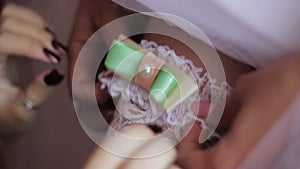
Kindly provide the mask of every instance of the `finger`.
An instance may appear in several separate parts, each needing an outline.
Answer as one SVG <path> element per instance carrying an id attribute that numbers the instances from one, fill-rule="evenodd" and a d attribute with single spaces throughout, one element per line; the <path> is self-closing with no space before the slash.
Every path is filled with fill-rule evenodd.
<path id="1" fill-rule="evenodd" d="M 9 55 L 13 55 L 24 56 L 33 59 L 38 60 L 43 62 L 56 64 L 60 62 L 61 58 L 61 57 L 52 51 L 44 47 L 44 44 L 40 41 L 23 35 L 19 35 L 7 32 L 2 32 L 0 35 L 0 49 L 2 53 Z"/>
<path id="2" fill-rule="evenodd" d="M 136 141 L 132 141 L 124 140 L 124 136 L 116 135 L 116 136 L 108 138 L 104 142 L 101 146 L 106 148 L 104 149 L 97 149 L 90 159 L 86 166 L 83 168 L 88 169 L 96 169 L 100 168 L 111 169 L 116 169 L 127 159 L 118 155 L 120 155 L 130 157 L 135 152 L 140 149 L 143 145 L 147 143 L 147 140 L 143 139 L 138 140 Z M 149 128 L 145 126 L 137 125 L 138 126 L 133 126 L 124 130 L 122 133 L 124 135 L 135 138 L 145 138 L 149 137 L 154 136 L 154 134 Z M 114 150 L 111 152 L 120 152 L 120 154 L 113 154 L 109 152 L 107 152 L 111 150 Z"/>
<path id="3" fill-rule="evenodd" d="M 23 35 L 42 42 L 44 46 L 53 51 L 57 54 L 66 55 L 67 53 L 67 48 L 61 43 L 55 39 L 54 40 L 53 34 L 50 33 L 43 28 L 38 27 L 28 22 L 18 18 L 11 17 L 7 17 L 2 20 L 1 27 L 1 32 L 8 32 Z"/>
<path id="4" fill-rule="evenodd" d="M 58 85 L 64 78 L 65 77 L 61 74 L 55 69 L 54 69 L 50 71 L 48 70 L 46 70 L 42 72 L 38 75 L 36 77 L 29 85 L 25 91 L 26 98 L 33 102 L 33 104 L 37 105 L 41 105 L 43 103 L 54 88 L 54 86 Z"/>
<path id="5" fill-rule="evenodd" d="M 180 165 L 184 168 L 194 169 L 199 168 L 220 168 L 222 167 L 228 169 L 234 166 L 233 163 L 235 166 L 237 161 L 228 158 L 226 157 L 230 157 L 229 152 L 230 147 L 228 147 L 226 143 L 230 140 L 234 144 L 237 142 L 227 136 L 221 140 L 220 143 L 209 149 L 204 151 L 195 148 L 196 146 L 192 142 L 190 146 L 186 143 L 182 145 L 181 149 L 184 149 L 184 153 L 180 153 L 178 160 L 177 160 Z M 219 124 L 218 129 L 222 130 L 227 129 L 231 126 L 232 122 L 235 118 L 239 111 L 245 98 L 244 99 L 245 94 L 245 90 L 243 83 L 245 83 L 244 76 L 237 81 L 237 82 L 233 92 L 227 101 L 225 109 L 221 120 Z M 192 138 L 188 141 L 196 139 Z"/>
<path id="6" fill-rule="evenodd" d="M 169 148 L 174 146 L 170 143 L 170 141 L 165 138 L 161 138 L 159 139 L 155 139 L 150 143 L 146 145 L 138 151 L 136 155 L 135 156 L 139 157 L 143 157 L 145 158 L 137 159 L 128 159 L 128 161 L 120 168 L 123 169 L 139 169 L 143 166 L 143 169 L 154 169 L 152 168 L 159 169 L 165 169 L 169 166 L 174 162 L 176 156 L 176 152 L 174 148 L 171 149 Z M 155 155 L 152 157 L 146 157 L 150 155 Z"/>
<path id="7" fill-rule="evenodd" d="M 179 157 L 187 153 L 192 150 L 199 149 L 200 149 L 200 146 L 198 142 L 198 139 L 202 129 L 201 126 L 202 125 L 198 122 L 195 122 L 190 130 L 183 140 L 182 140 L 178 146 Z"/>
<path id="8" fill-rule="evenodd" d="M 181 155 L 185 155 L 186 154 L 192 150 L 199 149 L 200 147 L 199 142 L 198 142 L 200 134 L 202 130 L 201 124 L 199 121 L 195 121 L 195 122 L 191 128 L 188 132 L 188 133 L 180 143 L 178 147 L 179 156 L 179 160 Z M 189 108 L 194 112 L 197 112 L 197 116 L 204 119 L 207 115 L 210 108 L 210 102 L 202 101 L 198 102 L 197 100 L 197 105 L 190 104 L 194 107 Z"/>
<path id="9" fill-rule="evenodd" d="M 49 70 L 45 70 L 36 76 L 36 78 L 32 81 L 24 92 L 17 90 L 14 95 L 14 99 L 7 105 L 11 107 L 1 115 L 3 120 L 6 123 L 1 123 L 2 127 L 4 124 L 6 133 L 11 134 L 22 131 L 28 128 L 28 127 L 35 116 L 36 112 L 35 108 L 41 105 L 46 99 L 53 89 L 54 85 L 56 85 L 62 81 L 63 76 L 59 74 L 55 70 L 51 71 Z"/>
<path id="10" fill-rule="evenodd" d="M 32 118 L 29 116 L 26 116 L 30 114 L 31 113 L 27 113 L 35 109 L 35 107 L 40 107 L 38 106 L 42 105 L 54 88 L 54 86 L 58 85 L 64 78 L 63 74 L 62 76 L 56 69 L 50 70 L 49 69 L 43 71 L 36 76 L 34 80 L 30 83 L 23 93 L 18 97 L 15 104 L 16 104 L 15 108 L 13 108 L 15 113 L 18 113 L 20 117 L 24 117 L 21 119 Z M 26 105 L 26 104 L 30 104 L 31 105 Z"/>
<path id="11" fill-rule="evenodd" d="M 14 17 L 19 18 L 23 20 L 25 20 L 30 23 L 36 26 L 41 28 L 45 28 L 46 27 L 46 23 L 42 17 L 38 14 L 32 10 L 22 6 L 16 4 L 12 4 L 10 3 L 5 6 L 2 12 L 2 16 L 7 17 Z"/>
<path id="12" fill-rule="evenodd" d="M 41 41 L 44 45 L 46 47 L 52 50 L 55 50 L 51 43 L 54 37 L 43 29 L 32 24 L 31 23 L 18 18 L 12 17 L 7 17 L 1 20 L 1 31 L 4 32 L 9 32 L 19 34 L 30 37 L 30 38 L 35 39 Z"/>

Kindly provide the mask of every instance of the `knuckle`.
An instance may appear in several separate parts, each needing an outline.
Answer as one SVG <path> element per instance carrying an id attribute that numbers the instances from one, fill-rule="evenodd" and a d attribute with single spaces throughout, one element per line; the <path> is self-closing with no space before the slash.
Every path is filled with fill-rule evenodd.
<path id="1" fill-rule="evenodd" d="M 37 33 L 41 36 L 40 37 L 44 43 L 49 43 L 50 41 L 50 44 L 53 39 L 53 36 L 48 33 L 44 31 L 40 31 Z"/>
<path id="2" fill-rule="evenodd" d="M 31 18 L 32 21 L 38 23 L 42 26 L 45 26 L 46 25 L 46 21 L 42 18 L 43 17 L 39 15 L 39 14 L 32 10 L 28 9 L 27 8 L 25 13 L 24 11 L 24 15 L 27 15 L 28 18 Z"/>
<path id="3" fill-rule="evenodd" d="M 26 44 L 25 42 L 24 53 L 30 56 L 32 56 L 36 54 L 40 47 L 40 45 L 34 40 L 28 40 L 28 41 Z"/>

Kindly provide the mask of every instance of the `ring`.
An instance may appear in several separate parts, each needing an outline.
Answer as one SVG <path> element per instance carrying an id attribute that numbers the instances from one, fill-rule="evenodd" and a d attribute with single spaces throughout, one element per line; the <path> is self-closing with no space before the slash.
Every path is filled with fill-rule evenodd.
<path id="1" fill-rule="evenodd" d="M 25 98 L 22 100 L 22 104 L 25 109 L 30 110 L 37 110 L 39 107 L 35 105 L 34 104 L 32 101 L 27 98 Z"/>

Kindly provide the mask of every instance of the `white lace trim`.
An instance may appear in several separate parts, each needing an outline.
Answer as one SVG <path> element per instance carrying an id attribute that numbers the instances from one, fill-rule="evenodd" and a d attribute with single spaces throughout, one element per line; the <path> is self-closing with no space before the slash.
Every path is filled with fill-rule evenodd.
<path id="1" fill-rule="evenodd" d="M 216 99 L 225 99 L 231 91 L 232 89 L 229 84 L 225 82 L 218 84 L 216 79 L 212 79 L 207 72 L 205 72 L 203 68 L 194 66 L 191 60 L 187 59 L 183 56 L 176 55 L 175 51 L 166 46 L 157 45 L 154 41 L 141 40 L 141 46 L 144 48 L 154 53 L 159 58 L 163 60 L 167 63 L 175 66 L 192 78 L 194 78 L 198 86 L 201 90 L 200 94 L 195 94 L 184 100 L 182 104 L 173 109 L 170 113 L 164 113 L 159 105 L 155 104 L 155 102 L 150 99 L 147 91 L 135 84 L 127 81 L 121 78 L 116 76 L 112 78 L 107 76 L 107 72 L 103 72 L 99 74 L 98 79 L 102 83 L 101 88 L 102 89 L 108 88 L 110 93 L 113 98 L 118 98 L 117 110 L 122 111 L 119 113 L 115 113 L 113 121 L 111 122 L 111 126 L 118 131 L 126 126 L 137 123 L 149 123 L 154 124 L 162 128 L 164 134 L 175 141 L 180 141 L 185 134 L 186 130 L 191 123 L 191 122 L 196 121 L 200 122 L 202 128 L 206 128 L 205 121 L 197 116 L 187 108 L 191 102 L 200 100 L 209 101 Z M 211 93 L 212 89 L 216 94 L 213 99 Z"/>

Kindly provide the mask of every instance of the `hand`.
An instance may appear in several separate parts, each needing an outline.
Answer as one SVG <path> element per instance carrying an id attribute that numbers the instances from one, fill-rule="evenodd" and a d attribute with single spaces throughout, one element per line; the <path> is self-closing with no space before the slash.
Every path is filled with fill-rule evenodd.
<path id="1" fill-rule="evenodd" d="M 20 57 L 26 56 L 25 57 L 43 62 L 57 64 L 61 59 L 61 55 L 66 55 L 66 48 L 61 43 L 54 39 L 54 33 L 49 30 L 46 23 L 38 14 L 31 10 L 21 6 L 13 4 L 8 4 L 4 6 L 1 14 L 0 25 L 0 76 L 0 90 L 1 94 L 0 101 L 0 138 L 9 138 L 27 129 L 30 125 L 35 116 L 36 112 L 35 108 L 43 103 L 52 90 L 55 85 L 59 84 L 64 77 L 55 70 L 50 70 L 48 69 L 40 73 L 30 84 L 24 92 L 18 87 L 13 85 L 8 77 L 13 70 L 8 70 L 6 63 L 7 57 L 11 57 L 13 55 Z"/>
<path id="2" fill-rule="evenodd" d="M 59 42 L 55 39 L 54 34 L 47 26 L 47 24 L 38 14 L 31 10 L 21 6 L 13 4 L 8 4 L 4 6 L 1 14 L 0 25 L 0 53 L 6 55 L 12 55 L 23 56 L 27 57 L 31 59 L 38 60 L 43 62 L 56 64 L 60 62 L 61 58 L 61 55 L 66 55 L 66 48 Z"/>
<path id="3" fill-rule="evenodd" d="M 194 169 L 198 168 L 231 169 L 236 168 L 264 135 L 266 134 L 273 124 L 277 121 L 300 91 L 300 81 L 299 77 L 300 69 L 300 56 L 294 56 L 292 57 L 284 57 L 265 67 L 252 73 L 250 73 L 241 77 L 236 84 L 234 91 L 224 112 L 221 127 L 228 127 L 233 122 L 229 131 L 221 141 L 215 146 L 205 151 L 199 150 L 196 145 L 197 143 L 197 136 L 195 136 L 195 129 L 191 131 L 194 135 L 189 134 L 189 136 L 181 143 L 179 151 L 178 162 L 183 168 Z"/>
<path id="4" fill-rule="evenodd" d="M 6 78 L 0 76 L 0 90 L 1 94 L 0 101 L 0 138 L 5 139 L 9 139 L 28 129 L 36 115 L 36 110 L 43 103 L 54 88 L 57 85 L 63 80 L 64 76 L 59 73 L 54 69 L 54 70 L 47 69 L 38 74 L 35 78 L 24 91 L 23 91 L 9 82 Z"/>
<path id="5" fill-rule="evenodd" d="M 153 141 L 149 142 L 144 139 L 141 139 L 137 142 L 122 142 L 123 139 L 119 136 L 115 136 L 105 140 L 103 144 L 107 147 L 119 147 L 125 145 L 119 150 L 122 151 L 122 155 L 126 155 L 129 157 L 122 157 L 111 153 L 105 150 L 98 148 L 94 153 L 84 168 L 87 169 L 97 169 L 101 168 L 110 169 L 138 169 L 142 168 L 147 169 L 178 169 L 180 168 L 172 164 L 176 156 L 176 152 L 174 148 L 166 152 L 153 157 L 136 159 L 137 158 L 130 158 L 130 156 L 134 156 L 146 154 L 153 152 L 153 150 L 161 150 L 162 147 L 168 147 L 172 144 L 166 140 L 162 139 L 157 139 Z M 136 125 L 138 126 L 132 126 L 123 131 L 122 134 L 129 137 L 134 138 L 144 138 L 153 137 L 154 133 L 146 126 Z"/>

